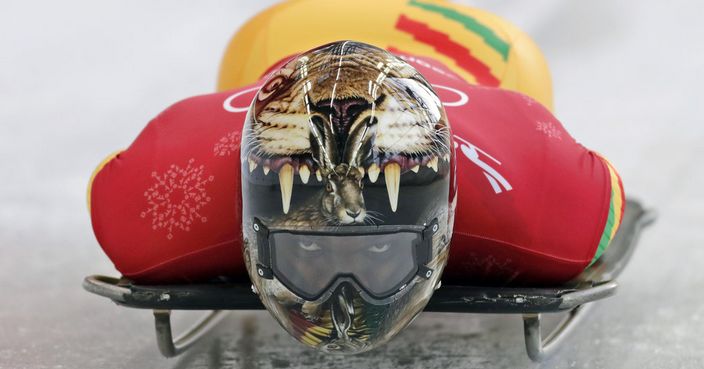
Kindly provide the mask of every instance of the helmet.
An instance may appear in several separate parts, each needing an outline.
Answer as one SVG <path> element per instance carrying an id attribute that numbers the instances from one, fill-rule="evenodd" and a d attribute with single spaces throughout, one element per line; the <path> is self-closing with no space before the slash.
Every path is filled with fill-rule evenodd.
<path id="1" fill-rule="evenodd" d="M 440 100 L 428 82 L 411 66 L 384 50 L 362 43 L 346 41 L 332 43 L 301 54 L 269 74 L 250 106 L 244 127 L 241 151 L 242 178 L 244 257 L 255 290 L 265 306 L 286 330 L 303 343 L 327 352 L 356 353 L 368 350 L 388 340 L 408 324 L 425 306 L 437 286 L 447 259 L 454 214 L 454 163 L 450 129 Z"/>

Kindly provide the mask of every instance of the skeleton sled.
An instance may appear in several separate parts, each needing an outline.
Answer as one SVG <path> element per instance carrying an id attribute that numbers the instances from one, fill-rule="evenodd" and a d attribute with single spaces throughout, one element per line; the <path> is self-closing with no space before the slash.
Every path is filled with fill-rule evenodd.
<path id="1" fill-rule="evenodd" d="M 544 360 L 558 350 L 561 345 L 569 343 L 567 337 L 571 331 L 575 330 L 593 302 L 612 296 L 617 292 L 618 285 L 617 278 L 627 264 L 637 244 L 641 231 L 655 220 L 654 212 L 647 209 L 637 200 L 628 199 L 621 226 L 610 246 L 600 259 L 572 281 L 558 286 L 532 288 L 528 287 L 516 288 L 486 287 L 474 285 L 442 285 L 434 294 L 430 302 L 425 308 L 425 312 L 492 314 L 519 314 L 523 317 L 525 345 L 528 356 L 535 361 Z M 258 297 L 252 290 L 249 280 L 236 280 L 207 284 L 183 285 L 138 285 L 127 279 L 96 275 L 84 278 L 83 286 L 87 291 L 110 299 L 117 304 L 125 307 L 152 310 L 154 315 L 157 344 L 161 353 L 166 357 L 172 357 L 180 354 L 192 346 L 232 310 L 264 310 Z M 172 332 L 170 316 L 173 310 L 210 310 L 208 314 L 192 327 L 175 338 Z M 565 317 L 553 331 L 547 334 L 542 333 L 541 317 L 544 313 L 566 313 Z"/>
<path id="2" fill-rule="evenodd" d="M 305 7 L 317 7 L 315 2 L 291 2 L 269 9 L 245 25 L 232 41 L 224 58 L 221 73 L 218 87 L 221 91 L 250 85 L 244 92 L 253 92 L 258 88 L 249 84 L 261 77 L 268 67 L 297 52 L 332 41 L 351 37 L 377 44 L 379 39 L 365 39 L 366 35 L 357 32 L 358 26 L 354 16 L 371 7 L 378 12 L 378 19 L 390 19 L 394 21 L 368 26 L 385 35 L 389 48 L 398 54 L 408 53 L 405 58 L 427 77 L 441 81 L 454 75 L 477 84 L 519 90 L 549 108 L 552 104 L 549 74 L 541 55 L 526 35 L 492 15 L 476 9 L 415 1 L 386 1 L 382 6 L 372 1 L 345 2 L 337 5 L 336 11 L 319 15 L 321 29 L 326 29 L 325 35 L 313 36 L 303 27 L 286 27 L 299 24 L 295 14 Z M 636 199 L 627 199 L 620 226 L 605 252 L 579 275 L 568 282 L 557 285 L 509 286 L 451 283 L 443 284 L 435 291 L 424 311 L 440 313 L 519 314 L 523 317 L 525 345 L 528 356 L 535 361 L 540 361 L 555 353 L 562 345 L 569 344 L 568 334 L 575 330 L 593 302 L 615 295 L 618 287 L 617 278 L 624 269 L 634 251 L 642 230 L 655 220 L 655 214 Z M 220 279 L 215 282 L 188 284 L 144 284 L 125 277 L 120 278 L 98 275 L 85 277 L 83 287 L 89 292 L 108 298 L 120 306 L 153 310 L 157 342 L 160 352 L 166 357 L 177 356 L 194 345 L 232 310 L 259 310 L 264 309 L 247 276 Z M 444 32 L 470 46 L 478 61 L 490 66 L 487 70 L 500 71 L 505 80 L 494 80 L 490 74 L 482 79 L 453 63 L 446 63 L 451 70 L 432 76 L 445 69 L 430 67 L 431 62 L 411 55 L 427 55 L 429 48 L 421 31 L 431 35 L 441 34 L 433 40 L 444 41 Z M 171 323 L 171 312 L 177 310 L 202 310 L 210 312 L 190 329 L 174 338 Z M 268 50 L 278 50 L 279 54 L 268 52 L 258 56 L 254 50 L 265 50 L 255 47 L 257 31 L 266 27 L 272 35 L 285 29 L 286 37 L 271 38 Z M 550 333 L 543 332 L 542 316 L 547 313 L 561 313 L 566 316 Z M 455 101 L 444 102 L 446 107 L 457 107 L 468 102 L 465 96 L 457 99 L 446 86 L 450 79 L 436 87 Z M 226 136 L 215 148 L 216 156 L 227 156 L 239 149 L 228 145 L 234 136 Z M 243 114 L 252 96 L 235 107 L 232 94 L 223 107 L 229 112 Z M 261 61 L 261 66 L 237 62 L 242 55 Z M 478 44 L 468 36 L 472 32 L 482 35 L 483 41 Z M 432 56 L 443 62 L 454 56 L 441 53 Z M 420 22 L 425 19 L 430 23 L 429 27 Z M 465 25 L 466 30 L 458 28 L 457 24 Z M 276 16 L 276 23 L 268 21 Z"/>

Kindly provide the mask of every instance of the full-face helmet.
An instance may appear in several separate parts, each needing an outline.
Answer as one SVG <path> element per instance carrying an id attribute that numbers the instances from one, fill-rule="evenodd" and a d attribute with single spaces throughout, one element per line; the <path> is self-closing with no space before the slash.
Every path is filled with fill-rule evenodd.
<path id="1" fill-rule="evenodd" d="M 254 287 L 265 306 L 286 330 L 301 342 L 327 352 L 354 353 L 368 350 L 388 340 L 408 324 L 426 305 L 437 286 L 448 255 L 454 212 L 454 163 L 450 128 L 441 102 L 430 84 L 410 65 L 384 50 L 362 43 L 344 41 L 326 45 L 298 55 L 270 74 L 252 102 L 244 128 L 241 153 L 242 175 L 244 257 Z"/>

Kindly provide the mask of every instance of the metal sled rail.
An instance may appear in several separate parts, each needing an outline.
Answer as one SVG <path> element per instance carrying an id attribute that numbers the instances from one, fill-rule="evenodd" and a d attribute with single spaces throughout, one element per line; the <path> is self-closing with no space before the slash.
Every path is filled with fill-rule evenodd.
<path id="1" fill-rule="evenodd" d="M 622 224 L 613 241 L 602 257 L 574 280 L 564 285 L 552 288 L 460 286 L 443 286 L 435 292 L 424 311 L 435 312 L 489 313 L 523 314 L 525 343 L 528 356 L 534 361 L 540 361 L 553 354 L 586 313 L 586 304 L 613 295 L 618 285 L 615 280 L 630 259 L 642 229 L 656 220 L 654 212 L 646 210 L 638 201 L 628 199 Z M 109 298 L 119 305 L 133 308 L 152 309 L 154 313 L 157 342 L 161 353 L 167 357 L 176 356 L 194 344 L 225 315 L 223 310 L 245 310 L 264 309 L 257 295 L 252 292 L 250 284 L 244 282 L 153 286 L 133 284 L 128 280 L 95 275 L 84 278 L 83 286 L 87 291 Z M 213 310 L 209 314 L 180 336 L 173 340 L 170 316 L 171 310 Z M 541 330 L 541 314 L 568 311 L 567 317 L 544 339 Z"/>

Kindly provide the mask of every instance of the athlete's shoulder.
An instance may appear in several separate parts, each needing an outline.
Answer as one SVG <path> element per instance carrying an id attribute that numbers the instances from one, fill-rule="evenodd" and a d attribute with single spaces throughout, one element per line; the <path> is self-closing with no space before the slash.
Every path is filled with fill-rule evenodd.
<path id="1" fill-rule="evenodd" d="M 171 117 L 177 117 L 194 113 L 201 114 L 208 110 L 212 114 L 235 114 L 240 113 L 245 114 L 253 97 L 260 85 L 256 83 L 244 87 L 215 93 L 201 94 L 185 98 L 174 103 L 169 106 L 160 113 L 156 118 Z"/>

